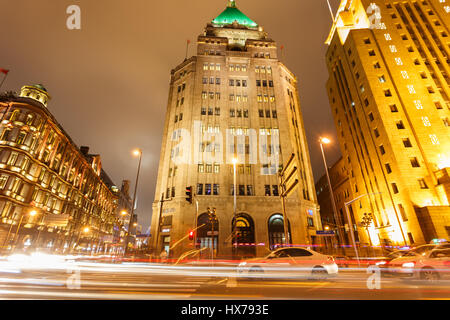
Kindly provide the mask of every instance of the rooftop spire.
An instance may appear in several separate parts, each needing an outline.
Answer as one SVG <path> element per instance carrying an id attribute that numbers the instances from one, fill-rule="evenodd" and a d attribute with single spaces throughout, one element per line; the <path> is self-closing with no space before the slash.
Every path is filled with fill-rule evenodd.
<path id="1" fill-rule="evenodd" d="M 255 22 L 250 19 L 237 8 L 235 0 L 228 0 L 227 8 L 216 18 L 212 22 L 214 25 L 221 26 L 232 24 L 236 21 L 238 24 L 246 27 L 255 28 L 258 26 Z"/>

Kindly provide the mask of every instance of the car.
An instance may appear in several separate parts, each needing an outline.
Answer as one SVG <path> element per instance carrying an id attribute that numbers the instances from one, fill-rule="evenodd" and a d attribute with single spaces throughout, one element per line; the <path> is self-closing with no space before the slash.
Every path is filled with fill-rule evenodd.
<path id="1" fill-rule="evenodd" d="M 351 258 L 347 256 L 343 255 L 333 255 L 333 257 L 335 261 L 338 266 L 338 267 L 347 268 L 350 266 L 350 262 Z"/>
<path id="2" fill-rule="evenodd" d="M 450 249 L 446 248 L 441 248 L 439 249 L 435 249 L 428 251 L 423 255 L 416 256 L 416 258 L 402 264 L 402 274 L 407 275 L 408 278 L 413 279 L 418 279 L 427 281 L 432 282 L 436 282 L 441 279 L 450 279 Z"/>
<path id="3" fill-rule="evenodd" d="M 237 268 L 237 275 L 238 279 L 246 278 L 247 279 L 263 278 L 267 279 L 278 278 L 288 279 L 293 278 L 297 278 L 324 279 L 330 277 L 334 277 L 338 275 L 338 267 L 333 257 L 319 253 L 309 249 L 297 247 L 280 248 L 272 252 L 268 256 L 246 260 L 240 263 Z"/>
<path id="4" fill-rule="evenodd" d="M 384 275 L 388 275 L 390 274 L 389 270 L 390 264 L 391 261 L 397 258 L 401 257 L 405 255 L 410 251 L 408 250 L 397 250 L 390 253 L 386 256 L 382 258 L 378 259 L 380 260 L 374 264 L 379 267 L 382 274 Z"/>
<path id="5" fill-rule="evenodd" d="M 422 255 L 434 249 L 450 249 L 450 243 L 442 243 L 440 244 L 431 244 L 421 245 L 410 249 L 411 252 L 415 252 L 420 254 Z"/>

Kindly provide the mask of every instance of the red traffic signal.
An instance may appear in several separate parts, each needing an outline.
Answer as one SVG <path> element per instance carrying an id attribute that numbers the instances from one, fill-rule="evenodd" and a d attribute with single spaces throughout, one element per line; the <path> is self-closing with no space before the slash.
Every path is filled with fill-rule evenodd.
<path id="1" fill-rule="evenodd" d="M 190 231 L 189 234 L 189 240 L 193 240 L 194 238 L 194 231 Z"/>

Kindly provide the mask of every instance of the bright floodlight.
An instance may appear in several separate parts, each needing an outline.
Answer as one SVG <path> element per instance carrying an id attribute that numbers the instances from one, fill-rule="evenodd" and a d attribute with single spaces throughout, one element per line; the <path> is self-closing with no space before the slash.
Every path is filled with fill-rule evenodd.
<path id="1" fill-rule="evenodd" d="M 323 139 L 322 137 L 320 141 L 325 144 L 329 144 L 331 141 L 331 140 L 325 137 Z"/>

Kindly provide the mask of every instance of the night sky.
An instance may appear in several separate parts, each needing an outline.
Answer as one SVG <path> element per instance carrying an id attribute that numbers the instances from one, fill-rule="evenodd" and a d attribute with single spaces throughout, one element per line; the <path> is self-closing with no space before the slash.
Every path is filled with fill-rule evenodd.
<path id="1" fill-rule="evenodd" d="M 188 56 L 195 55 L 195 41 L 208 22 L 220 14 L 226 7 L 227 0 L 0 0 L 1 23 L 0 30 L 0 67 L 11 71 L 0 91 L 19 91 L 22 85 L 42 83 L 52 97 L 48 107 L 78 146 L 88 145 L 91 153 L 100 154 L 104 169 L 119 188 L 123 179 L 130 180 L 133 193 L 138 161 L 132 154 L 133 148 L 139 147 L 144 151 L 138 189 L 138 218 L 145 232 L 150 223 L 170 79 L 170 71 L 185 59 L 186 39 L 192 40 Z M 298 78 L 301 104 L 314 174 L 316 180 L 325 172 L 317 139 L 322 135 L 329 136 L 335 143 L 326 150 L 328 165 L 334 163 L 340 156 L 335 127 L 332 118 L 325 87 L 328 76 L 325 62 L 326 40 L 331 24 L 331 18 L 326 0 L 237 0 L 237 7 L 267 31 L 270 37 L 285 48 L 282 60 Z M 81 30 L 67 30 L 67 7 L 73 4 L 81 6 Z M 337 9 L 340 0 L 330 0 L 333 10 Z"/>

